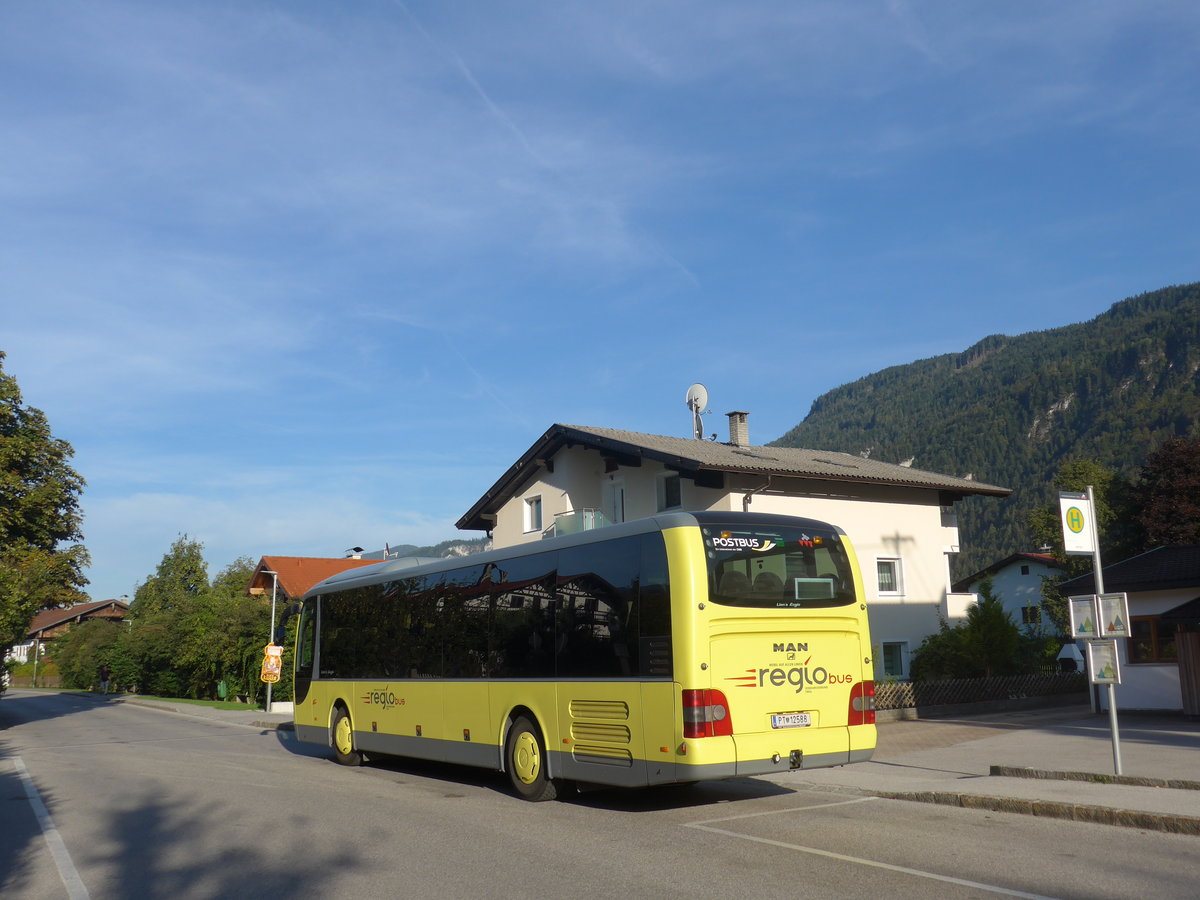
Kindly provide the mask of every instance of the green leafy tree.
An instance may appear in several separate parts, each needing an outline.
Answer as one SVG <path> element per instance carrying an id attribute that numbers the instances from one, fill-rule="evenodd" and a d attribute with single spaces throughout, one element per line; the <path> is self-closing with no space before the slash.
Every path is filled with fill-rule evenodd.
<path id="1" fill-rule="evenodd" d="M 172 614 L 185 607 L 191 599 L 207 591 L 209 586 L 207 565 L 203 557 L 203 544 L 182 534 L 175 541 L 159 563 L 155 573 L 137 588 L 131 613 L 135 619 L 151 617 L 160 614 Z"/>
<path id="2" fill-rule="evenodd" d="M 1117 561 L 1141 551 L 1143 544 L 1142 531 L 1136 520 L 1136 493 L 1128 482 L 1094 459 L 1072 458 L 1062 464 L 1052 480 L 1054 502 L 1035 508 L 1028 517 L 1027 524 L 1037 546 L 1050 547 L 1050 554 L 1064 567 L 1061 575 L 1043 580 L 1042 593 L 1044 611 L 1059 631 L 1066 634 L 1069 630 L 1066 600 L 1056 588 L 1060 582 L 1090 572 L 1093 567 L 1093 557 L 1089 555 L 1066 555 L 1064 547 L 1060 507 L 1057 496 L 1058 491 L 1083 492 L 1091 484 L 1095 501 L 1094 514 L 1099 535 L 1101 555 L 1104 561 Z"/>
<path id="3" fill-rule="evenodd" d="M 153 574 L 137 588 L 129 613 L 130 633 L 122 643 L 121 664 L 132 670 L 119 673 L 142 693 L 166 696 L 192 696 L 196 686 L 194 673 L 197 618 L 203 618 L 204 599 L 209 589 L 207 566 L 203 558 L 203 545 L 184 534 L 179 536 L 164 555 Z"/>
<path id="4" fill-rule="evenodd" d="M 81 589 L 88 583 L 82 573 L 89 560 L 85 548 L 77 542 L 82 539 L 79 498 L 85 483 L 68 463 L 74 452 L 69 443 L 53 437 L 45 416 L 40 410 L 24 405 L 16 380 L 3 371 L 4 352 L 0 351 L 0 654 L 22 638 L 37 609 L 68 605 L 88 599 Z"/>
<path id="5" fill-rule="evenodd" d="M 111 671 L 115 648 L 124 629 L 120 623 L 103 619 L 93 619 L 73 628 L 65 635 L 56 640 L 52 652 L 58 667 L 62 686 L 80 689 L 90 689 L 98 684 L 98 672 L 101 665 L 109 665 Z"/>

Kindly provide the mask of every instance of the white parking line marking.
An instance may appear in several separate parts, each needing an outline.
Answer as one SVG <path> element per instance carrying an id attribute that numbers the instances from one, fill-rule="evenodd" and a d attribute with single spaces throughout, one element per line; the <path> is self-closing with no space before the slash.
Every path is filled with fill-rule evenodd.
<path id="1" fill-rule="evenodd" d="M 772 815 L 792 814 L 814 810 L 862 803 L 879 801 L 881 798 L 870 796 L 799 807 L 794 807 L 785 809 L 744 814 L 704 820 L 691 824 L 691 828 L 720 822 L 733 821 L 738 819 L 755 818 Z"/>
<path id="2" fill-rule="evenodd" d="M 50 815 L 20 757 L 13 757 L 14 765 L 62 880 L 70 900 L 90 900 L 90 894 L 74 866 L 66 847 Z"/>
<path id="3" fill-rule="evenodd" d="M 764 813 L 740 815 L 687 824 L 687 827 L 735 838 L 746 840 L 843 862 L 847 862 L 956 885 L 1025 900 L 1058 900 L 1051 897 L 996 886 L 858 857 L 746 834 L 721 828 L 713 827 L 709 823 L 751 818 L 756 818 L 762 815 L 775 815 L 783 813 L 798 813 L 812 810 L 846 805 L 878 799 L 873 797 L 857 799 Z"/>

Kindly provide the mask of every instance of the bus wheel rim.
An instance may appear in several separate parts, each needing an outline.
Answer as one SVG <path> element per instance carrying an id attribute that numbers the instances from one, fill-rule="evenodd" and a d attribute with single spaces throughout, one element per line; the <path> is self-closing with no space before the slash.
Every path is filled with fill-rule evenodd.
<path id="1" fill-rule="evenodd" d="M 531 784 L 535 782 L 540 772 L 540 755 L 536 737 L 528 732 L 522 732 L 516 739 L 513 756 L 513 765 L 516 774 L 523 784 Z"/>
<path id="2" fill-rule="evenodd" d="M 335 729 L 335 741 L 336 749 L 343 755 L 350 753 L 353 749 L 352 742 L 351 726 L 348 718 L 342 717 L 338 722 Z"/>

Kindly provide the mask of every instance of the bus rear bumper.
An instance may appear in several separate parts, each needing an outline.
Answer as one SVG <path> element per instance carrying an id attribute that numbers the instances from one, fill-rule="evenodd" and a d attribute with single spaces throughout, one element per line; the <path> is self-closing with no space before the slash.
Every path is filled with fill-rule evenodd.
<path id="1" fill-rule="evenodd" d="M 696 765 L 680 764 L 677 769 L 678 777 L 681 782 L 725 779 L 730 778 L 783 773 L 788 771 L 832 767 L 868 761 L 873 754 L 873 748 L 858 750 L 807 755 L 801 754 L 797 757 L 780 755 L 762 759 L 739 760 L 733 763 L 720 763 Z"/>

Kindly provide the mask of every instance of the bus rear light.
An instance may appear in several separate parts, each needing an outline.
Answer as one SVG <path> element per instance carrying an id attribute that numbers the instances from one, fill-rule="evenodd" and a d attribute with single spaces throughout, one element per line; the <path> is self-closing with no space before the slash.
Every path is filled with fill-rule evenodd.
<path id="1" fill-rule="evenodd" d="M 851 691 L 848 718 L 848 725 L 858 725 L 875 724 L 876 719 L 875 708 L 875 687 L 873 681 L 863 681 L 855 684 Z"/>
<path id="2" fill-rule="evenodd" d="M 682 691 L 683 704 L 684 738 L 695 738 L 732 735 L 733 728 L 727 700 L 721 691 L 714 689 Z"/>

